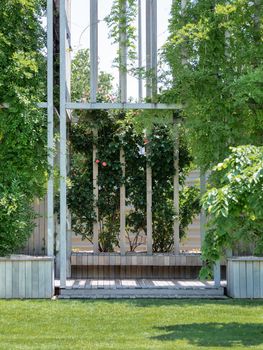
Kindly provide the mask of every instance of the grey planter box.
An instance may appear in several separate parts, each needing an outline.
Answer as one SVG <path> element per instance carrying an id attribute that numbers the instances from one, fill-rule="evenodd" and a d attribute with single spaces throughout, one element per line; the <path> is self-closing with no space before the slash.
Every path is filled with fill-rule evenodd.
<path id="1" fill-rule="evenodd" d="M 263 298 L 263 257 L 241 257 L 229 258 L 227 262 L 227 293 L 229 297 L 236 298 Z"/>
<path id="2" fill-rule="evenodd" d="M 8 299 L 15 298 L 23 299 L 42 298 L 51 298 L 54 294 L 54 259 L 51 257 L 38 257 L 22 255 L 12 255 L 14 256 L 0 258 L 0 298 Z"/>

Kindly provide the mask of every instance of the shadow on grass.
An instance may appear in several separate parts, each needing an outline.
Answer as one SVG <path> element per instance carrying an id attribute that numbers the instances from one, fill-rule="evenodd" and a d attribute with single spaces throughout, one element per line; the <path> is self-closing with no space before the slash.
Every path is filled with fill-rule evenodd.
<path id="1" fill-rule="evenodd" d="M 263 344 L 263 325 L 255 323 L 203 323 L 181 324 L 154 328 L 165 333 L 151 338 L 152 339 L 162 341 L 167 341 L 186 340 L 190 344 L 200 347 L 221 347 L 244 346 L 255 346 Z"/>
<path id="2" fill-rule="evenodd" d="M 249 307 L 263 307 L 263 300 L 235 299 L 229 299 L 231 298 L 223 300 L 195 299 L 144 299 L 126 300 L 122 300 L 134 306 L 141 307 L 171 306 L 182 307 L 202 306 L 217 305 L 215 306 L 222 305 L 226 306 Z M 120 300 L 117 301 L 120 302 Z"/>

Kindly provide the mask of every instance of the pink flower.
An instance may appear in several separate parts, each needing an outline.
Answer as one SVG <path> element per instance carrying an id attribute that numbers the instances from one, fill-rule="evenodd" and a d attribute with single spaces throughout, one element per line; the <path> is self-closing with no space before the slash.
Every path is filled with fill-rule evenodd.
<path id="1" fill-rule="evenodd" d="M 100 163 L 100 160 L 98 159 L 97 158 L 95 162 L 98 164 Z"/>
<path id="2" fill-rule="evenodd" d="M 107 166 L 107 163 L 106 162 L 102 162 L 102 166 L 105 167 Z"/>

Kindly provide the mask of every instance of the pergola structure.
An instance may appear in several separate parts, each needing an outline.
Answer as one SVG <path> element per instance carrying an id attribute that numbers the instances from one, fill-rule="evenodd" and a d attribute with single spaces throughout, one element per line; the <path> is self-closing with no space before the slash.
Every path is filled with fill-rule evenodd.
<path id="1" fill-rule="evenodd" d="M 146 70 L 153 73 L 147 78 L 146 85 L 147 100 L 152 102 L 144 102 L 142 96 L 142 77 L 138 77 L 138 103 L 127 103 L 127 70 L 122 68 L 127 66 L 127 48 L 125 44 L 125 30 L 121 30 L 120 41 L 120 57 L 119 82 L 119 101 L 115 103 L 97 103 L 98 69 L 98 6 L 99 0 L 90 0 L 90 101 L 85 103 L 70 101 L 70 60 L 71 38 L 70 28 L 71 8 L 71 0 L 59 0 L 59 22 L 60 32 L 59 36 L 60 64 L 60 104 L 59 113 L 60 147 L 59 151 L 60 173 L 60 229 L 59 238 L 60 266 L 60 287 L 65 289 L 67 276 L 67 233 L 68 229 L 67 218 L 67 192 L 66 188 L 67 166 L 67 120 L 71 120 L 71 111 L 76 110 L 93 110 L 98 109 L 111 110 L 169 110 L 178 111 L 182 108 L 176 104 L 170 104 L 154 103 L 157 90 L 157 0 L 145 0 L 146 6 Z M 47 109 L 48 119 L 48 149 L 54 149 L 54 134 L 53 71 L 53 12 L 54 0 L 47 0 L 47 74 L 48 78 L 47 95 L 47 102 L 38 106 Z M 51 172 L 48 183 L 48 233 L 47 252 L 49 256 L 54 256 L 54 189 L 53 176 Z M 147 254 L 152 256 L 152 169 L 148 164 L 146 169 L 147 191 Z M 178 164 L 179 154 L 179 140 L 177 132 L 177 120 L 175 117 L 174 122 L 176 133 L 174 148 L 174 165 L 175 169 L 174 182 L 174 210 L 179 214 L 179 168 Z M 126 251 L 125 244 L 125 185 L 121 185 L 120 190 L 120 255 L 125 255 Z M 138 68 L 142 67 L 142 21 L 141 0 L 138 0 Z M 96 203 L 98 196 L 97 178 L 98 174 L 98 166 L 95 161 L 96 157 L 96 149 L 93 145 L 93 177 L 94 197 Z M 94 223 L 93 232 L 94 254 L 98 254 L 98 241 L 99 237 L 98 224 L 98 208 L 94 207 L 97 219 Z M 179 237 L 179 222 L 177 218 L 174 222 L 174 255 L 180 254 Z M 121 148 L 120 155 L 120 161 L 122 165 L 122 172 L 125 176 L 125 154 Z M 54 169 L 54 157 L 53 152 L 49 152 L 48 161 L 50 168 Z M 217 286 L 220 282 L 220 273 L 217 265 L 217 272 L 214 277 Z M 126 7 L 126 1 L 121 1 L 124 14 Z M 202 230 L 204 230 L 204 213 L 201 220 L 202 224 Z M 186 0 L 182 0 L 182 9 L 184 8 Z M 93 136 L 97 136 L 97 131 L 93 129 Z"/>

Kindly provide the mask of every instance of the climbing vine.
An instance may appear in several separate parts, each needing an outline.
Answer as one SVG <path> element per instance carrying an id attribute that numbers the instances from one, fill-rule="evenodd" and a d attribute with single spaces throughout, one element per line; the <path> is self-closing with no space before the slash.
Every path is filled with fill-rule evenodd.
<path id="1" fill-rule="evenodd" d="M 154 125 L 147 141 L 142 133 L 137 133 L 131 120 L 131 115 L 128 119 L 125 113 L 100 111 L 94 111 L 79 117 L 79 121 L 72 129 L 71 140 L 73 155 L 72 168 L 70 176 L 71 180 L 71 187 L 69 191 L 68 200 L 72 215 L 73 231 L 92 242 L 93 236 L 93 224 L 95 216 L 93 210 L 92 166 L 93 168 L 92 147 L 94 141 L 92 133 L 95 118 L 100 121 L 97 125 L 98 133 L 98 139 L 96 140 L 97 154 L 96 161 L 99 167 L 98 183 L 99 187 L 99 198 L 98 202 L 100 235 L 99 241 L 100 251 L 113 251 L 119 245 L 120 201 L 119 193 L 121 184 L 125 182 L 126 190 L 126 205 L 128 209 L 126 213 L 126 235 L 132 251 L 142 243 L 146 233 L 146 156 L 142 151 L 146 142 L 151 145 L 152 155 L 149 161 L 153 169 L 153 248 L 155 252 L 167 252 L 173 249 L 173 223 L 176 215 L 173 205 L 173 136 L 169 125 L 161 124 Z M 199 211 L 198 189 L 184 186 L 184 179 L 191 162 L 188 146 L 183 132 L 181 132 L 180 163 L 180 180 L 182 187 L 180 195 L 180 237 L 185 236 L 185 229 L 190 224 L 192 219 Z M 126 161 L 126 177 L 122 178 L 121 167 L 119 156 L 121 146 L 124 150 Z"/>
<path id="2" fill-rule="evenodd" d="M 0 232 L 0 256 L 16 252 L 26 241 L 32 231 L 34 214 L 31 207 L 34 198 L 43 196 L 47 179 L 47 166 L 46 161 L 47 157 L 46 140 L 46 117 L 36 106 L 37 102 L 44 100 L 45 74 L 45 60 L 43 54 L 45 39 L 44 31 L 41 25 L 41 18 L 43 14 L 42 1 L 30 0 L 2 0 L 0 8 L 0 20 L 1 24 L 0 43 L 0 107 L 7 104 L 8 108 L 0 108 Z"/>
<path id="3" fill-rule="evenodd" d="M 114 0 L 113 3 L 110 14 L 106 16 L 105 20 L 110 30 L 109 33 L 109 37 L 114 44 L 126 45 L 127 49 L 128 66 L 126 68 L 121 66 L 121 53 L 118 48 L 118 56 L 115 60 L 116 66 L 123 70 L 126 69 L 128 70 L 134 68 L 135 62 L 137 58 L 136 45 L 136 38 L 137 40 L 135 21 L 137 14 L 137 2 L 134 0 Z M 122 34 L 124 34 L 123 39 L 122 38 Z"/>

